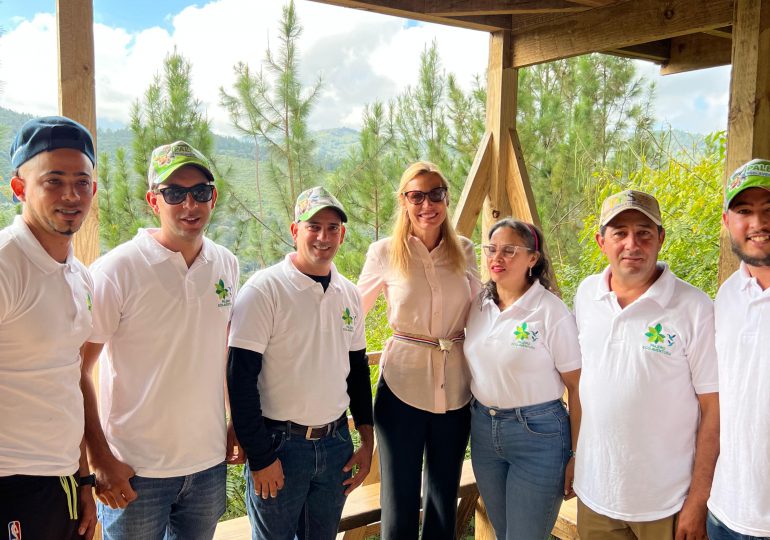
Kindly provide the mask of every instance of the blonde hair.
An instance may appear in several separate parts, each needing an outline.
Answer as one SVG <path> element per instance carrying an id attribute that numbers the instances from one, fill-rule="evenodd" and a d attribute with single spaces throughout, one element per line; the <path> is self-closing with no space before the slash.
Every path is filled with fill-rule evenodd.
<path id="1" fill-rule="evenodd" d="M 407 184 L 417 176 L 421 174 L 431 174 L 440 178 L 443 188 L 450 189 L 447 180 L 435 164 L 425 161 L 419 161 L 409 165 L 402 175 L 399 184 L 396 194 L 398 203 L 397 208 L 397 213 L 391 237 L 390 256 L 390 266 L 399 275 L 406 276 L 408 271 L 410 250 L 409 245 L 409 238 L 413 233 L 412 225 L 406 210 L 407 202 L 403 194 Z M 459 237 L 450 222 L 448 210 L 446 216 L 441 225 L 440 237 L 443 241 L 450 266 L 454 271 L 460 274 L 464 273 L 467 265 L 466 256 Z"/>

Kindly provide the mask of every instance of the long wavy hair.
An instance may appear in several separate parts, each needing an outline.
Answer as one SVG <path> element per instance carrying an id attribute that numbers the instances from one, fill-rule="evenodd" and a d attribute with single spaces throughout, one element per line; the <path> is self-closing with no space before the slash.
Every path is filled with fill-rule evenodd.
<path id="1" fill-rule="evenodd" d="M 390 267 L 401 276 L 406 276 L 408 271 L 410 250 L 408 241 L 413 232 L 413 228 L 407 212 L 407 202 L 403 194 L 408 183 L 417 176 L 421 174 L 432 174 L 440 178 L 443 188 L 450 189 L 447 180 L 435 164 L 425 161 L 418 161 L 408 166 L 402 175 L 396 192 L 397 202 L 397 212 L 391 237 L 390 256 Z M 464 251 L 459 237 L 451 224 L 448 209 L 445 219 L 441 224 L 440 237 L 443 241 L 447 256 L 450 262 L 450 267 L 459 274 L 464 273 L 467 265 Z M 447 205 L 450 197 L 446 197 Z"/>
<path id="2" fill-rule="evenodd" d="M 503 218 L 494 224 L 490 229 L 488 236 L 490 240 L 493 234 L 502 227 L 507 227 L 514 231 L 522 240 L 524 246 L 539 254 L 538 258 L 532 269 L 531 275 L 525 275 L 527 282 L 531 284 L 539 280 L 543 287 L 555 294 L 559 294 L 552 271 L 552 266 L 548 257 L 545 252 L 544 239 L 541 231 L 535 225 L 510 218 Z M 485 283 L 481 293 L 482 299 L 489 298 L 498 303 L 499 299 L 496 283 L 490 279 Z"/>

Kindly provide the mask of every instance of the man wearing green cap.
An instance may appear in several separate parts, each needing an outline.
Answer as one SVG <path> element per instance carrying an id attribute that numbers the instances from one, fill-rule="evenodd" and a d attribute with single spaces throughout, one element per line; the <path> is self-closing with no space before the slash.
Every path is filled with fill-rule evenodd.
<path id="1" fill-rule="evenodd" d="M 187 540 L 209 540 L 225 507 L 225 461 L 235 462 L 235 439 L 227 435 L 224 373 L 228 323 L 239 280 L 238 260 L 226 249 L 203 236 L 217 197 L 209 160 L 183 140 L 154 149 L 149 166 L 146 200 L 160 221 L 160 228 L 140 229 L 135 237 L 96 261 L 91 268 L 95 283 L 94 330 L 85 348 L 82 385 L 86 399 L 86 436 L 91 462 L 96 472 L 100 514 L 105 540 L 179 538 Z M 98 358 L 100 362 L 99 415 L 90 374 Z"/>
<path id="2" fill-rule="evenodd" d="M 91 135 L 82 125 L 62 116 L 29 119 L 18 131 L 10 147 L 12 173 L 11 188 L 15 199 L 23 203 L 23 209 L 10 226 L 0 230 L 0 412 L 0 526 L 10 539 L 46 539 L 67 540 L 93 536 L 96 524 L 96 509 L 92 494 L 93 478 L 89 474 L 83 437 L 83 398 L 79 385 L 81 346 L 91 333 L 93 284 L 89 271 L 73 255 L 72 240 L 89 212 L 96 187 L 94 172 L 94 149 Z"/>
<path id="3" fill-rule="evenodd" d="M 574 303 L 583 363 L 580 385 L 582 417 L 576 457 L 574 489 L 578 496 L 578 530 L 581 540 L 704 540 L 706 531 L 706 505 L 718 449 L 719 416 L 717 371 L 713 337 L 713 306 L 707 295 L 674 275 L 668 266 L 657 259 L 666 237 L 658 201 L 649 194 L 631 189 L 609 196 L 602 205 L 596 241 L 609 264 L 603 272 L 584 279 L 576 294 Z"/>
<path id="4" fill-rule="evenodd" d="M 344 237 L 346 214 L 338 200 L 320 186 L 305 191 L 297 198 L 291 232 L 297 250 L 279 263 L 257 273 L 248 280 L 235 303 L 231 333 L 227 376 L 234 427 L 249 460 L 246 468 L 248 512 L 254 540 L 335 539 L 346 495 L 361 483 L 370 469 L 373 447 L 372 400 L 360 297 L 354 284 L 338 273 L 332 261 Z M 348 405 L 361 437 L 361 447 L 354 454 L 346 417 Z"/>
<path id="5" fill-rule="evenodd" d="M 720 408 L 721 416 L 720 451 L 709 501 L 708 535 L 711 540 L 732 540 L 770 537 L 770 415 L 770 349 L 767 342 L 770 331 L 770 160 L 754 159 L 740 167 L 731 175 L 725 188 L 723 222 L 729 233 L 733 251 L 740 259 L 740 267 L 720 287 L 715 302 L 716 340 L 720 387 Z"/>

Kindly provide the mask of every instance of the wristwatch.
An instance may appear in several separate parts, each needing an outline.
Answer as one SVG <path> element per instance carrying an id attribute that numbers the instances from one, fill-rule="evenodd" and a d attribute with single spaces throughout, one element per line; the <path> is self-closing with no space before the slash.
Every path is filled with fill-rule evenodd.
<path id="1" fill-rule="evenodd" d="M 86 476 L 78 476 L 76 480 L 77 480 L 78 487 L 89 486 L 96 487 L 96 477 L 93 473 Z"/>

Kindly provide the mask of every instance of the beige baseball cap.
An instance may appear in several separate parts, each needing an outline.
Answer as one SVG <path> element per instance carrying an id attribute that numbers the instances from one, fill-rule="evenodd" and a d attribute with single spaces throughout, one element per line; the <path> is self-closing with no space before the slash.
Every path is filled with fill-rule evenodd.
<path id="1" fill-rule="evenodd" d="M 602 204 L 599 223 L 601 227 L 606 226 L 614 217 L 627 210 L 638 210 L 651 219 L 658 226 L 662 226 L 662 220 L 658 202 L 652 195 L 642 192 L 634 190 L 627 190 L 609 196 L 604 200 Z"/>

